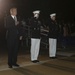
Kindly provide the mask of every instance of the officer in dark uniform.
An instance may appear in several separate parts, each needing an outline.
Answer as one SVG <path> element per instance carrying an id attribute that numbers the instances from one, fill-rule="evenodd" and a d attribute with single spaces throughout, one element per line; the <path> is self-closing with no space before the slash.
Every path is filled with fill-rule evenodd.
<path id="1" fill-rule="evenodd" d="M 49 57 L 52 58 L 56 58 L 56 46 L 57 48 L 56 44 L 57 46 L 57 38 L 59 34 L 58 35 L 59 31 L 59 28 L 56 22 L 56 13 L 52 13 L 54 14 L 50 14 L 49 27 Z"/>
<path id="2" fill-rule="evenodd" d="M 32 34 L 31 39 L 31 60 L 34 64 L 35 63 L 39 62 L 38 58 L 40 45 L 40 21 L 38 20 L 40 12 L 39 10 L 35 11 L 33 13 L 34 15 L 35 16 L 30 19 L 31 30 Z"/>

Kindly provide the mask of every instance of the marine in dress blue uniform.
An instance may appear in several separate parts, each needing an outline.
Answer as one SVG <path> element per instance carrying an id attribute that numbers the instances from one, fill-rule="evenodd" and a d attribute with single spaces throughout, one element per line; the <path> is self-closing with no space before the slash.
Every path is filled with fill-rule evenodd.
<path id="1" fill-rule="evenodd" d="M 50 14 L 49 27 L 49 57 L 52 58 L 56 58 L 56 54 L 57 44 L 57 39 L 59 30 L 57 29 L 59 29 L 57 24 L 56 21 L 56 13 L 52 13 L 54 14 Z"/>
<path id="2" fill-rule="evenodd" d="M 33 16 L 30 20 L 31 30 L 32 34 L 31 39 L 31 60 L 34 64 L 35 63 L 39 62 L 38 58 L 40 46 L 40 22 L 38 18 L 39 18 L 40 11 L 38 9 L 37 11 L 33 11 L 34 18 Z"/>

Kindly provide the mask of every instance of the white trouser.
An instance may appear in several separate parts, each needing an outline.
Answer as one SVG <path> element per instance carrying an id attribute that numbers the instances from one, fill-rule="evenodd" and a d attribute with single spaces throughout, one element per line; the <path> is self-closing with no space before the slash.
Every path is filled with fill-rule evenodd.
<path id="1" fill-rule="evenodd" d="M 49 57 L 55 57 L 56 55 L 56 51 L 57 39 L 49 38 Z"/>
<path id="2" fill-rule="evenodd" d="M 40 39 L 35 39 L 31 38 L 31 61 L 37 60 L 38 58 L 40 46 Z"/>

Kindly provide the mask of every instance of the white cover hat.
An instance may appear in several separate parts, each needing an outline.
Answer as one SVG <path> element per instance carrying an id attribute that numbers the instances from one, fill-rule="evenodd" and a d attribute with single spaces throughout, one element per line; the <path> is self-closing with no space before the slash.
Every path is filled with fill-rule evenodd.
<path id="1" fill-rule="evenodd" d="M 51 19 L 53 16 L 56 16 L 56 13 L 52 13 L 54 14 L 50 14 Z"/>
<path id="2" fill-rule="evenodd" d="M 38 10 L 34 11 L 33 10 L 33 14 L 39 14 L 41 12 Z"/>

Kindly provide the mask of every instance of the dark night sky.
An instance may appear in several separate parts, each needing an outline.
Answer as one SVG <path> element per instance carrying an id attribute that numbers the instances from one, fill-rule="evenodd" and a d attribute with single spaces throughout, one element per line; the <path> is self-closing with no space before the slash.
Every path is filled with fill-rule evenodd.
<path id="1" fill-rule="evenodd" d="M 18 10 L 22 10 L 22 12 L 20 11 L 21 14 L 27 16 L 25 15 L 30 16 L 31 16 L 32 11 L 37 9 L 41 10 L 41 11 L 42 16 L 46 16 L 45 17 L 49 16 L 50 13 L 56 12 L 58 16 L 60 16 L 62 18 L 66 17 L 64 18 L 69 19 L 73 19 L 75 15 L 75 9 L 74 11 L 75 7 L 75 1 L 71 0 L 16 0 L 16 4 L 18 5 L 20 9 Z"/>
<path id="2" fill-rule="evenodd" d="M 4 11 L 6 11 L 7 12 L 10 7 L 15 6 L 18 8 L 18 13 L 20 17 L 21 17 L 25 16 L 23 17 L 27 18 L 32 16 L 32 11 L 37 10 L 37 9 L 41 10 L 41 14 L 42 18 L 46 18 L 49 17 L 50 13 L 56 12 L 57 14 L 58 19 L 72 20 L 71 19 L 73 20 L 75 16 L 75 9 L 74 11 L 75 7 L 75 1 L 73 0 L 1 0 L 5 2 L 3 3 L 5 7 Z"/>

